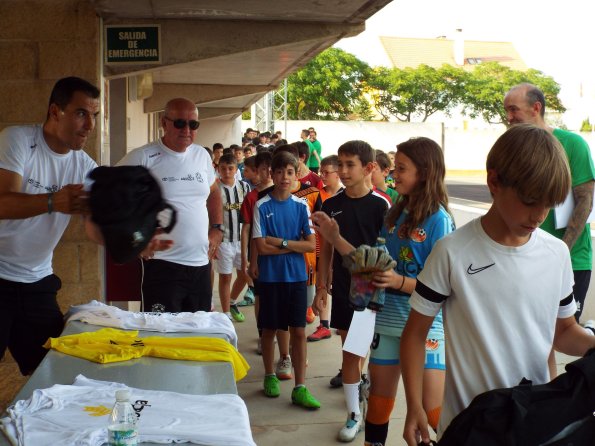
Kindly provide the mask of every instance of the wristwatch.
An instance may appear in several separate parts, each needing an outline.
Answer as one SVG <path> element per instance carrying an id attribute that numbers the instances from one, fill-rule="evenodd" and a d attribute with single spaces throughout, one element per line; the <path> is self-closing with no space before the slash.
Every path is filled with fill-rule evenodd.
<path id="1" fill-rule="evenodd" d="M 283 239 L 280 245 L 280 247 L 281 249 L 289 247 L 288 246 L 288 240 L 284 239 Z"/>
<path id="2" fill-rule="evenodd" d="M 211 229 L 217 229 L 221 231 L 221 232 L 225 232 L 225 228 L 223 224 L 211 224 Z"/>

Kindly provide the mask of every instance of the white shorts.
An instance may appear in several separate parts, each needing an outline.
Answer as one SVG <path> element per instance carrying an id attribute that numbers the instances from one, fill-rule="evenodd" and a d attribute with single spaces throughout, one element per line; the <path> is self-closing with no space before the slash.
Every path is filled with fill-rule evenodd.
<path id="1" fill-rule="evenodd" d="M 240 241 L 235 241 L 233 242 L 222 242 L 219 247 L 217 258 L 214 262 L 215 270 L 218 274 L 232 274 L 234 268 L 238 270 L 241 269 L 241 245 Z"/>

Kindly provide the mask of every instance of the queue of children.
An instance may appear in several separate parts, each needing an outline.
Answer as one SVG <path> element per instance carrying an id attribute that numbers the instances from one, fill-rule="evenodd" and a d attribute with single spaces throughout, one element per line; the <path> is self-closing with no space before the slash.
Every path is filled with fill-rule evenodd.
<path id="1" fill-rule="evenodd" d="M 241 206 L 242 221 L 239 274 L 254 279 L 257 319 L 265 371 L 263 389 L 266 397 L 280 396 L 279 377 L 295 380 L 291 402 L 312 410 L 322 406 L 305 386 L 307 343 L 330 338 L 334 327 L 344 345 L 354 314 L 349 302 L 351 276 L 343 261 L 360 245 L 374 245 L 380 236 L 398 266 L 388 271 L 374 273 L 372 285 L 385 290 L 385 306 L 375 316 L 374 335 L 369 354 L 368 379 L 363 368 L 366 358 L 342 349 L 340 373 L 331 380 L 331 387 L 343 387 L 347 415 L 337 437 L 341 442 L 352 442 L 360 431 L 365 430 L 364 445 L 379 446 L 387 444 L 389 421 L 402 373 L 407 404 L 404 438 L 409 446 L 430 442 L 429 427 L 440 437 L 453 418 L 466 407 L 474 396 L 493 388 L 517 385 L 524 376 L 539 384 L 549 381 L 548 356 L 553 345 L 556 350 L 579 357 L 595 345 L 595 339 L 576 323 L 572 273 L 567 246 L 538 228 L 551 207 L 563 202 L 570 187 L 568 164 L 562 148 L 548 131 L 526 124 L 512 126 L 494 143 L 487 160 L 487 183 L 494 201 L 486 215 L 456 230 L 448 205 L 443 151 L 437 143 L 421 136 L 398 144 L 393 161 L 363 141 L 349 141 L 340 147 L 337 154 L 320 160 L 320 186 L 311 186 L 315 174 L 305 167 L 307 147 L 281 146 L 272 154 L 261 152 L 243 168 L 256 188 L 246 195 Z M 305 334 L 309 305 L 321 321 L 310 337 Z M 316 256 L 315 278 L 309 277 L 308 256 Z M 298 191 L 315 188 L 317 198 L 305 199 Z M 278 338 L 280 358 L 275 369 L 274 338 Z M 308 285 L 315 286 L 314 302 L 309 302 Z M 395 194 L 385 198 L 388 184 L 394 185 Z M 521 346 L 519 339 L 535 340 Z M 298 181 L 307 177 L 307 186 Z"/>

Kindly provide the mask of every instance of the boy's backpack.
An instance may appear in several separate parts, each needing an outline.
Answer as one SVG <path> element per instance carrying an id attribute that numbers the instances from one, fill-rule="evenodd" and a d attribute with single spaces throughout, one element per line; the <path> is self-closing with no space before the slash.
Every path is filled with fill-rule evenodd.
<path id="1" fill-rule="evenodd" d="M 545 385 L 534 385 L 525 379 L 516 387 L 489 391 L 475 397 L 468 407 L 455 417 L 442 436 L 438 446 L 463 446 L 467 445 L 498 446 L 570 446 L 595 445 L 595 349 L 591 349 L 584 357 L 568 364 L 564 373 Z"/>

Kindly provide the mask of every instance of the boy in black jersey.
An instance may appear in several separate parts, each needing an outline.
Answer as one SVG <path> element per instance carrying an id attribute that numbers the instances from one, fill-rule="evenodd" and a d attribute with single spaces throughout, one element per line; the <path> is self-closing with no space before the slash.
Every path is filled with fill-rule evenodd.
<path id="1" fill-rule="evenodd" d="M 322 206 L 322 211 L 338 222 L 342 237 L 356 247 L 363 244 L 374 245 L 379 234 L 388 205 L 386 200 L 366 186 L 365 179 L 373 171 L 374 151 L 370 145 L 363 141 L 349 141 L 338 148 L 338 172 L 345 189 L 334 196 L 327 199 Z M 321 311 L 327 304 L 327 293 L 326 286 L 332 258 L 332 292 L 333 304 L 331 310 L 331 327 L 336 328 L 344 344 L 354 311 L 348 304 L 351 277 L 349 272 L 342 264 L 342 256 L 337 252 L 333 253 L 333 246 L 322 239 L 317 278 L 317 289 L 314 303 L 315 311 Z M 359 388 L 363 358 L 343 350 L 341 376 L 333 378 L 331 385 L 342 379 L 348 414 L 346 423 L 339 432 L 339 440 L 346 442 L 352 441 L 363 426 L 363 415 L 360 411 L 359 402 Z"/>

